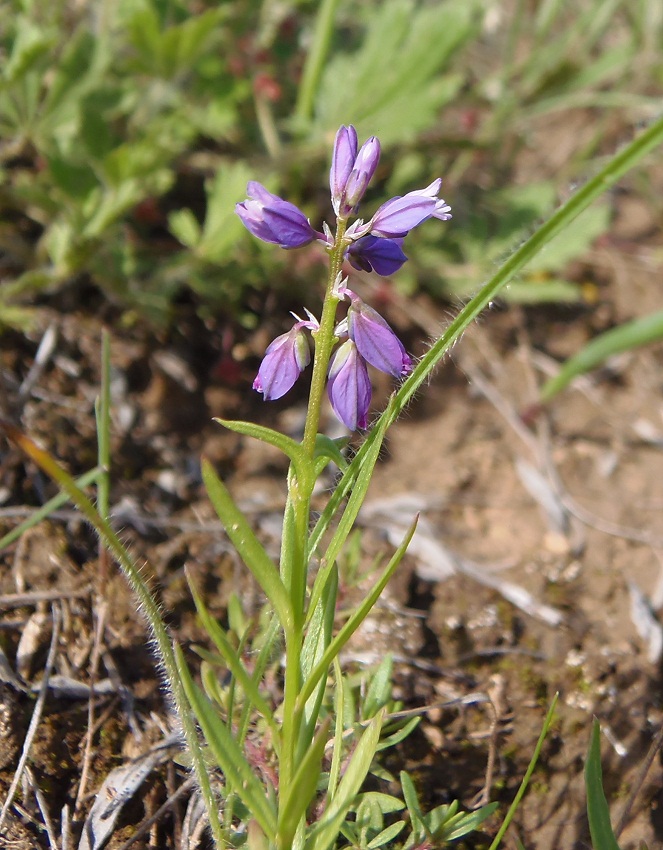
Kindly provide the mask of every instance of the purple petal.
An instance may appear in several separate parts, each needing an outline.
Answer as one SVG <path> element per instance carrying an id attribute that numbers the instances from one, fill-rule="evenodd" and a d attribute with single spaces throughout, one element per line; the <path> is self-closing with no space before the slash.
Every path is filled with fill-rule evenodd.
<path id="1" fill-rule="evenodd" d="M 391 238 L 404 236 L 412 229 L 433 215 L 436 207 L 436 199 L 419 193 L 410 193 L 406 196 L 392 198 L 380 207 L 370 223 L 370 232 L 377 236 Z"/>
<path id="2" fill-rule="evenodd" d="M 305 336 L 296 324 L 288 333 L 279 336 L 269 345 L 264 356 L 252 388 L 262 393 L 265 401 L 278 399 L 287 393 L 292 387 L 303 370 L 310 361 L 310 350 Z"/>
<path id="3" fill-rule="evenodd" d="M 248 200 L 236 205 L 235 210 L 248 230 L 255 236 L 266 242 L 279 245 L 284 248 L 295 248 L 303 246 L 322 236 L 312 228 L 306 216 L 293 204 L 271 193 L 257 181 L 250 181 L 247 187 Z"/>
<path id="4" fill-rule="evenodd" d="M 397 272 L 408 259 L 402 250 L 402 238 L 391 239 L 375 237 L 370 234 L 361 238 L 350 246 L 348 253 L 349 262 L 357 269 L 369 272 L 373 271 L 382 276 L 388 276 Z"/>
<path id="5" fill-rule="evenodd" d="M 412 369 L 412 362 L 404 347 L 385 319 L 371 307 L 352 293 L 351 298 L 352 302 L 347 315 L 349 336 L 354 342 L 362 358 L 381 371 L 398 378 L 410 373 Z"/>
<path id="6" fill-rule="evenodd" d="M 346 340 L 335 353 L 329 367 L 328 380 L 328 395 L 333 409 L 338 418 L 352 431 L 358 428 L 366 428 L 367 416 L 371 398 L 371 386 L 366 365 L 363 359 L 359 354 L 355 345 L 351 340 Z"/>
<path id="7" fill-rule="evenodd" d="M 339 211 L 340 215 L 346 216 L 353 212 L 361 200 L 376 170 L 380 156 L 380 142 L 374 135 L 366 141 L 357 155 L 354 165 L 346 183 Z"/>
<path id="8" fill-rule="evenodd" d="M 416 195 L 422 195 L 435 198 L 437 201 L 437 195 L 441 187 L 442 181 L 441 177 L 433 181 L 433 182 L 423 189 L 417 190 L 407 193 L 405 197 Z"/>
<path id="9" fill-rule="evenodd" d="M 265 224 L 271 233 L 273 238 L 264 241 L 271 241 L 284 248 L 298 248 L 310 243 L 320 235 L 313 229 L 305 215 L 296 206 L 284 201 L 278 208 L 265 208 L 263 214 Z"/>
<path id="10" fill-rule="evenodd" d="M 351 124 L 348 128 L 342 125 L 336 135 L 332 157 L 332 163 L 330 173 L 330 185 L 332 200 L 335 212 L 338 214 L 341 201 L 346 184 L 356 160 L 358 147 L 358 140 L 355 128 Z"/>

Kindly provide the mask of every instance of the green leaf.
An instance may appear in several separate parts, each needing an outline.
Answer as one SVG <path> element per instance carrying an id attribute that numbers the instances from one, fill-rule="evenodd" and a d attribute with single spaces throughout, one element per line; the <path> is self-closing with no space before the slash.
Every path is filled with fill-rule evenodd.
<path id="1" fill-rule="evenodd" d="M 185 246 L 191 248 L 195 248 L 201 237 L 201 228 L 193 212 L 188 207 L 171 212 L 168 218 L 168 225 L 173 235 Z"/>
<path id="2" fill-rule="evenodd" d="M 379 579 L 336 635 L 302 687 L 302 691 L 297 697 L 299 705 L 308 699 L 319 680 L 326 675 L 330 665 L 361 624 L 375 604 L 394 572 L 404 556 L 410 541 L 416 529 L 418 515 L 412 523 L 405 536 L 403 541 L 390 560 Z"/>
<path id="3" fill-rule="evenodd" d="M 305 453 L 301 445 L 287 435 L 264 426 L 249 422 L 216 418 L 213 420 L 232 431 L 249 436 L 274 446 L 284 453 L 292 463 L 297 477 L 306 491 L 308 487 L 308 477 L 311 472 Z"/>
<path id="4" fill-rule="evenodd" d="M 620 850 L 612 829 L 608 804 L 603 790 L 600 747 L 600 726 L 598 720 L 594 719 L 590 744 L 585 769 L 585 781 L 587 797 L 587 810 L 591 836 L 594 850 Z"/>
<path id="5" fill-rule="evenodd" d="M 318 822 L 314 825 L 304 846 L 306 850 L 327 850 L 332 847 L 338 835 L 341 825 L 354 802 L 370 768 L 379 739 L 384 713 L 380 712 L 371 722 L 360 739 L 335 793 Z"/>
<path id="6" fill-rule="evenodd" d="M 643 317 L 635 319 L 603 333 L 592 340 L 577 354 L 565 362 L 558 374 L 543 385 L 540 395 L 542 401 L 546 402 L 565 387 L 576 377 L 600 365 L 610 357 L 663 339 L 663 310 Z"/>
<path id="7" fill-rule="evenodd" d="M 14 83 L 34 68 L 44 55 L 49 51 L 56 41 L 54 33 L 48 33 L 23 14 L 17 20 L 15 37 L 9 59 L 4 63 L 3 76 L 8 83 Z"/>
<path id="8" fill-rule="evenodd" d="M 447 65 L 453 52 L 468 41 L 478 23 L 478 16 L 473 19 L 474 3 L 441 2 L 431 5 L 416 5 L 408 0 L 393 0 L 376 7 L 360 48 L 352 54 L 344 53 L 332 57 L 327 63 L 317 98 L 318 131 L 332 134 L 343 123 L 354 123 L 361 135 L 377 133 L 384 144 L 414 137 L 418 131 L 429 126 L 441 105 L 452 98 L 464 79 L 458 74 L 440 75 L 440 71 Z"/>
<path id="9" fill-rule="evenodd" d="M 461 813 L 457 816 L 453 825 L 449 831 L 444 833 L 445 841 L 451 841 L 462 837 L 474 831 L 498 809 L 499 803 L 495 802 L 484 806 L 473 812 Z"/>
<path id="10" fill-rule="evenodd" d="M 231 541 L 242 559 L 275 609 L 284 628 L 289 628 L 292 622 L 292 610 L 291 603 L 276 566 L 270 558 L 251 528 L 246 518 L 237 506 L 223 483 L 208 460 L 202 459 L 202 476 L 211 501 Z"/>
<path id="11" fill-rule="evenodd" d="M 330 461 L 336 464 L 336 465 L 342 472 L 347 468 L 348 464 L 341 450 L 346 447 L 349 440 L 345 437 L 334 439 L 322 434 L 317 434 L 315 446 L 316 472 L 317 478 Z"/>
<path id="12" fill-rule="evenodd" d="M 241 686 L 249 700 L 271 727 L 275 742 L 278 746 L 278 730 L 275 724 L 271 708 L 260 693 L 256 684 L 250 676 L 222 628 L 210 614 L 188 571 L 186 577 L 201 623 L 237 682 Z"/>
<path id="13" fill-rule="evenodd" d="M 278 829 L 281 842 L 286 846 L 295 834 L 297 828 L 317 790 L 321 773 L 321 765 L 327 741 L 331 719 L 327 717 L 318 730 L 311 744 L 305 752 L 289 788 L 283 789 L 282 805 L 279 811 Z"/>
<path id="14" fill-rule="evenodd" d="M 390 700 L 393 669 L 393 657 L 388 653 L 373 674 L 361 708 L 361 713 L 362 720 L 367 720 L 374 716 Z"/>
<path id="15" fill-rule="evenodd" d="M 180 646 L 175 645 L 174 649 L 179 674 L 185 691 L 202 731 L 206 743 L 224 775 L 225 781 L 244 803 L 267 835 L 273 838 L 275 834 L 276 818 L 265 792 L 234 737 L 219 716 L 210 700 L 193 680 Z"/>
<path id="16" fill-rule="evenodd" d="M 196 255 L 208 262 L 217 264 L 226 261 L 236 250 L 237 244 L 245 232 L 243 224 L 235 212 L 235 204 L 245 199 L 247 182 L 253 177 L 246 163 L 240 162 L 221 164 L 214 178 L 206 182 L 207 208 L 201 238 L 196 247 Z"/>
<path id="17" fill-rule="evenodd" d="M 403 829 L 406 825 L 406 821 L 399 820 L 387 827 L 372 839 L 367 846 L 368 850 L 374 850 L 383 846 L 394 839 Z"/>
<path id="18" fill-rule="evenodd" d="M 406 739 L 419 724 L 421 721 L 421 717 L 413 717 L 399 729 L 391 734 L 382 738 L 378 747 L 378 751 L 381 751 L 397 745 L 397 744 Z"/>

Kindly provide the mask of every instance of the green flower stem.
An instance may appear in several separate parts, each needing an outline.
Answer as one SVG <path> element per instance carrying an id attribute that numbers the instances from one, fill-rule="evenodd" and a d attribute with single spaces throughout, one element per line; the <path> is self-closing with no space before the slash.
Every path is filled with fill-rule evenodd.
<path id="1" fill-rule="evenodd" d="M 290 594 L 293 613 L 292 623 L 284 628 L 285 633 L 286 655 L 279 786 L 281 803 L 289 798 L 291 784 L 298 770 L 297 755 L 302 729 L 303 707 L 298 697 L 304 684 L 302 680 L 301 656 L 305 632 L 306 581 L 308 570 L 308 543 L 310 516 L 310 502 L 316 475 L 306 476 L 306 480 L 300 480 L 291 466 L 288 481 L 288 502 L 286 509 L 282 555 L 281 575 L 288 578 L 287 586 Z M 335 340 L 336 310 L 339 300 L 334 293 L 334 285 L 342 266 L 345 245 L 343 239 L 347 223 L 346 219 L 339 219 L 334 244 L 331 248 L 329 275 L 319 328 L 315 335 L 315 351 L 311 389 L 302 445 L 308 462 L 312 468 L 328 366 Z"/>
<path id="2" fill-rule="evenodd" d="M 322 399 L 326 382 L 327 368 L 334 343 L 334 329 L 336 321 L 336 310 L 339 300 L 333 292 L 336 279 L 342 268 L 343 256 L 346 246 L 343 239 L 348 220 L 339 218 L 337 224 L 337 230 L 334 244 L 330 250 L 330 270 L 319 329 L 315 334 L 315 350 L 313 371 L 307 416 L 302 444 L 309 458 L 313 459 L 314 455 L 316 438 L 318 431 Z"/>

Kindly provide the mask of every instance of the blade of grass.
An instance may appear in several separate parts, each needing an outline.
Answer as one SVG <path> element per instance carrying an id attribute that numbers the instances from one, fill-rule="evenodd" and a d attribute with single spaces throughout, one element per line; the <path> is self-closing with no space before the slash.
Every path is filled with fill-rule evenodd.
<path id="1" fill-rule="evenodd" d="M 50 455 L 12 424 L 0 421 L 0 427 L 13 442 L 45 472 L 52 480 L 56 482 L 83 515 L 98 532 L 116 559 L 137 597 L 141 608 L 149 623 L 183 728 L 186 741 L 209 818 L 212 832 L 217 850 L 222 850 L 227 843 L 218 817 L 218 802 L 212 790 L 203 753 L 198 741 L 197 731 L 190 713 L 190 705 L 181 680 L 169 634 L 160 613 L 158 604 L 141 575 L 140 570 L 106 518 L 102 517 L 74 480 Z"/>
<path id="2" fill-rule="evenodd" d="M 14 542 L 26 531 L 48 517 L 68 502 L 70 498 L 66 492 L 60 492 L 41 507 L 32 512 L 25 520 L 0 539 L 0 550 Z M 75 480 L 76 487 L 82 489 L 97 482 L 104 473 L 102 467 L 97 466 Z"/>
<path id="3" fill-rule="evenodd" d="M 558 698 L 558 694 L 555 695 L 545 718 L 543 727 L 539 737 L 531 760 L 516 795 L 498 832 L 490 846 L 489 850 L 497 850 L 503 837 L 507 830 L 515 814 L 529 784 L 530 779 L 535 768 L 545 739 L 552 723 Z M 597 850 L 603 850 L 603 848 L 597 848 Z"/>
<path id="4" fill-rule="evenodd" d="M 590 745 L 585 767 L 585 780 L 587 799 L 587 808 L 588 818 L 593 847 L 597 850 L 620 850 L 611 826 L 609 807 L 603 790 L 600 745 L 600 723 L 595 719 L 593 723 Z"/>
<path id="5" fill-rule="evenodd" d="M 593 339 L 579 352 L 564 363 L 558 374 L 545 383 L 540 392 L 541 401 L 546 402 L 563 389 L 576 377 L 600 365 L 613 355 L 652 343 L 663 339 L 663 310 L 658 312 L 632 320 L 601 334 Z"/>

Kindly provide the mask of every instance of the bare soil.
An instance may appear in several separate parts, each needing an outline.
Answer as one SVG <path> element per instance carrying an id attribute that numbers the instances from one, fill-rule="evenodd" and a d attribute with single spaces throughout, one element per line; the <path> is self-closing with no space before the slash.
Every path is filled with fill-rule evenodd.
<path id="1" fill-rule="evenodd" d="M 389 650 L 397 658 L 394 688 L 406 708 L 429 706 L 419 730 L 387 758 L 389 770 L 411 769 L 427 805 L 458 798 L 467 807 L 489 797 L 507 807 L 516 792 L 554 693 L 560 694 L 556 718 L 533 782 L 504 847 L 523 845 L 541 850 L 578 850 L 589 847 L 582 771 L 593 716 L 601 720 L 606 792 L 623 848 L 663 847 L 663 777 L 658 756 L 644 774 L 645 758 L 661 725 L 661 656 L 647 623 L 663 603 L 663 487 L 663 350 L 659 345 L 625 354 L 572 386 L 543 410 L 537 407 L 537 388 L 557 364 L 599 331 L 661 306 L 662 243 L 651 212 L 627 193 L 617 201 L 614 230 L 573 273 L 580 281 L 590 270 L 597 303 L 579 308 L 521 308 L 496 305 L 465 337 L 389 438 L 361 518 L 366 559 L 391 550 L 398 527 L 420 509 L 426 525 L 421 548 L 408 557 L 381 606 L 346 655 L 347 664 L 371 664 Z M 203 453 L 217 465 L 269 546 L 277 548 L 285 466 L 281 457 L 213 424 L 212 416 L 259 420 L 296 434 L 303 421 L 304 386 L 283 402 L 265 406 L 248 390 L 265 340 L 238 337 L 231 355 L 223 341 L 227 326 L 204 326 L 185 303 L 176 329 L 161 335 L 139 326 L 123 329 L 116 311 L 80 290 L 43 307 L 40 326 L 27 336 L 7 333 L 0 340 L 5 413 L 78 475 L 96 464 L 94 400 L 98 390 L 101 328 L 112 327 L 114 423 L 112 503 L 116 524 L 155 577 L 171 628 L 185 647 L 203 639 L 186 588 L 182 568 L 192 567 L 213 611 L 222 618 L 230 592 L 240 592 L 249 610 L 261 601 L 230 550 L 201 485 L 198 460 Z M 3 551 L 0 572 L 0 800 L 4 801 L 15 774 L 46 668 L 51 681 L 3 835 L 7 848 L 48 848 L 69 822 L 70 847 L 77 846 L 83 823 L 107 774 L 161 741 L 173 727 L 143 622 L 128 588 L 79 516 L 65 506 Z M 189 795 L 178 796 L 131 845 L 131 838 L 188 777 L 173 752 L 152 770 L 119 814 L 108 848 L 179 848 Z M 50 482 L 7 443 L 2 448 L 0 532 L 5 533 L 55 492 Z M 409 305 L 395 296 L 381 307 L 416 349 L 447 322 L 448 310 L 421 297 Z"/>

